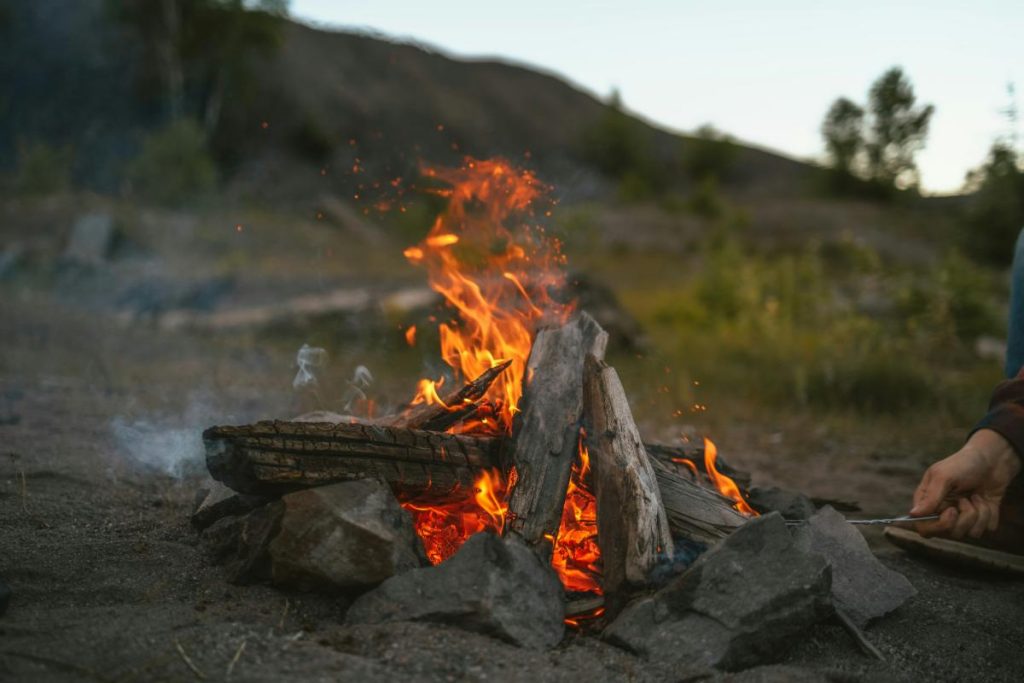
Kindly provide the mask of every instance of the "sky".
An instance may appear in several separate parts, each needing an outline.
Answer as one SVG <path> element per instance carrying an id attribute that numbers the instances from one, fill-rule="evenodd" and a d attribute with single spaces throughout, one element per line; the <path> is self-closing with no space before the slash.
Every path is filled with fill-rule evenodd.
<path id="1" fill-rule="evenodd" d="M 291 0 L 291 14 L 307 23 L 347 30 L 371 30 L 399 40 L 422 43 L 458 58 L 497 58 L 550 71 L 603 98 L 617 87 L 627 108 L 666 129 L 688 132 L 707 122 L 741 140 L 797 158 L 819 160 L 824 156 L 819 126 L 829 106 L 840 95 L 864 104 L 871 83 L 890 66 L 901 65 L 913 82 L 919 100 L 936 106 L 927 145 L 917 158 L 925 192 L 946 194 L 960 189 L 966 172 L 982 163 L 993 140 L 1012 131 L 1004 112 L 1011 103 L 1006 84 L 1016 83 L 1018 106 L 1024 93 L 1024 0 L 977 0 L 973 2 L 882 0 L 731 0 L 707 1 L 633 0 L 629 1 L 519 0 L 504 3 L 454 0 Z"/>

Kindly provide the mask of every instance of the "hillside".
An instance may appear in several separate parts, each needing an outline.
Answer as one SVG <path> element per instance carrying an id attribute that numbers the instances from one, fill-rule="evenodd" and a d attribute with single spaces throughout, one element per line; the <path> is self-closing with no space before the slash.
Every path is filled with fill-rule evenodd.
<path id="1" fill-rule="evenodd" d="M 556 76 L 496 61 L 458 60 L 427 49 L 374 36 L 323 30 L 288 22 L 280 49 L 257 64 L 259 79 L 241 107 L 227 103 L 217 134 L 219 161 L 227 180 L 251 195 L 273 200 L 308 200 L 310 172 L 328 166 L 349 167 L 356 156 L 369 172 L 406 172 L 421 160 L 444 162 L 465 154 L 521 157 L 528 151 L 531 163 L 566 192 L 591 197 L 607 188 L 581 150 L 582 133 L 598 121 L 607 108 L 598 99 Z M 54 0 L 20 3 L 0 1 L 0 78 L 13 85 L 0 100 L 0 170 L 11 171 L 19 143 L 38 141 L 71 147 L 75 178 L 79 185 L 108 191 L 120 189 L 124 164 L 136 154 L 145 135 L 162 121 L 158 78 L 141 70 L 142 41 L 107 16 L 104 0 L 84 0 L 70 4 Z M 755 148 L 739 146 L 733 171 L 726 180 L 731 190 L 757 194 L 788 195 L 803 191 L 816 170 L 811 166 Z M 685 139 L 636 119 L 635 127 L 674 184 Z"/>

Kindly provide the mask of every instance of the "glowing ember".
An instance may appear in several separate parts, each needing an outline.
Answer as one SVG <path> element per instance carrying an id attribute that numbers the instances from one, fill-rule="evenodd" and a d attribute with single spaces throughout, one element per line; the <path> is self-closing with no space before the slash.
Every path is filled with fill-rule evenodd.
<path id="1" fill-rule="evenodd" d="M 507 504 L 508 488 L 498 470 L 482 473 L 475 483 L 472 491 L 457 491 L 452 494 L 450 501 L 441 505 L 421 506 L 408 501 L 401 505 L 412 514 L 416 530 L 423 542 L 427 557 L 432 564 L 437 564 L 451 556 L 470 535 L 484 531 L 499 533 L 503 530 Z"/>
<path id="2" fill-rule="evenodd" d="M 721 473 L 716 469 L 717 449 L 714 443 L 706 437 L 704 441 L 705 453 L 705 469 L 711 482 L 723 495 L 732 500 L 736 509 L 743 514 L 751 516 L 758 516 L 757 512 L 747 504 L 735 482 L 729 477 Z"/>
<path id="3" fill-rule="evenodd" d="M 554 542 L 553 565 L 567 591 L 602 593 L 598 579 L 600 572 L 597 565 L 600 558 L 600 550 L 597 537 L 597 511 L 595 498 L 586 485 L 590 466 L 588 451 L 581 437 L 577 461 L 573 466 L 558 534 Z"/>

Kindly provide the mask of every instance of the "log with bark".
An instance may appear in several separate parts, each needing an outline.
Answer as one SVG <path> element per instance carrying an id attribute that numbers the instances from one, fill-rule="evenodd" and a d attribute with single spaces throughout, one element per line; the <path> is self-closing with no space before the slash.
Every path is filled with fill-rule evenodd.
<path id="1" fill-rule="evenodd" d="M 433 431 L 444 431 L 459 421 L 469 418 L 478 409 L 479 403 L 498 376 L 511 365 L 512 361 L 508 360 L 493 366 L 476 378 L 457 389 L 450 391 L 441 397 L 441 403 L 423 403 L 411 405 L 401 412 L 373 420 L 375 424 L 393 427 L 400 427 Z"/>
<path id="2" fill-rule="evenodd" d="M 674 556 L 674 546 L 668 520 L 654 471 L 627 402 L 625 392 L 615 370 L 594 356 L 588 355 L 584 371 L 584 413 L 592 471 L 592 489 L 596 498 L 598 538 L 601 550 L 603 574 L 602 585 L 607 597 L 606 607 L 612 615 L 625 603 L 629 587 L 643 586 L 648 582 L 652 571 L 659 562 Z"/>
<path id="3" fill-rule="evenodd" d="M 608 336 L 588 314 L 582 313 L 560 327 L 540 330 L 536 335 L 527 364 L 524 391 L 514 423 L 511 444 L 511 465 L 515 468 L 517 477 L 509 502 L 508 528 L 546 556 L 551 550 L 550 541 L 558 532 L 573 462 L 577 455 L 583 407 L 583 377 L 584 359 L 589 354 L 603 358 Z"/>
<path id="4" fill-rule="evenodd" d="M 708 545 L 712 545 L 730 534 L 749 519 L 734 509 L 732 501 L 715 491 L 700 485 L 687 470 L 681 470 L 677 465 L 655 458 L 650 458 L 672 535 L 676 538 L 684 538 Z"/>
<path id="5" fill-rule="evenodd" d="M 213 478 L 242 493 L 272 495 L 295 489 L 354 479 L 377 478 L 387 482 L 401 495 L 421 499 L 442 499 L 455 488 L 472 486 L 481 471 L 499 466 L 500 440 L 496 439 L 363 424 L 264 421 L 252 425 L 211 427 L 203 433 L 208 468 Z"/>

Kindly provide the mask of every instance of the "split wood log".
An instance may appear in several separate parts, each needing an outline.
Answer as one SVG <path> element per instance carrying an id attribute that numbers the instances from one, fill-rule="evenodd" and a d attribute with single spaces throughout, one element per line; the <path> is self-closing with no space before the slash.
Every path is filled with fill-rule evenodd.
<path id="1" fill-rule="evenodd" d="M 436 431 L 443 431 L 460 420 L 469 418 L 478 408 L 478 404 L 498 376 L 511 365 L 512 361 L 508 360 L 494 366 L 458 389 L 450 391 L 441 398 L 442 403 L 422 404 L 411 405 L 403 412 L 374 420 L 375 423 L 387 426 Z"/>
<path id="2" fill-rule="evenodd" d="M 441 499 L 457 487 L 471 487 L 481 471 L 499 466 L 500 439 L 393 428 L 376 425 L 274 421 L 263 421 L 252 425 L 211 427 L 203 433 L 207 466 L 213 478 L 242 493 L 272 495 L 295 489 L 354 479 L 377 478 L 387 482 L 400 495 L 424 500 Z"/>
<path id="3" fill-rule="evenodd" d="M 677 462 L 684 460 L 692 464 L 696 470 L 704 475 L 704 481 L 707 482 L 706 469 L 704 462 L 704 448 L 702 444 L 670 445 L 655 443 L 645 443 L 645 448 L 650 457 L 663 462 Z M 743 492 L 751 487 L 752 473 L 732 467 L 719 453 L 715 461 L 716 469 L 734 481 Z"/>
<path id="4" fill-rule="evenodd" d="M 687 539 L 710 545 L 724 538 L 749 519 L 733 508 L 732 501 L 715 491 L 700 485 L 687 470 L 681 471 L 678 465 L 650 458 L 671 532 L 673 537 Z"/>
<path id="5" fill-rule="evenodd" d="M 552 549 L 551 541 L 558 532 L 573 462 L 577 454 L 583 407 L 583 377 L 584 359 L 588 354 L 603 357 L 607 342 L 607 334 L 585 311 L 560 327 L 540 330 L 534 339 L 524 378 L 524 390 L 513 425 L 510 460 L 518 475 L 509 502 L 508 528 L 548 558 Z"/>
<path id="6" fill-rule="evenodd" d="M 592 471 L 592 488 L 596 497 L 598 538 L 601 549 L 603 573 L 602 585 L 608 600 L 608 611 L 613 614 L 626 602 L 628 588 L 645 585 L 660 558 L 673 558 L 674 548 L 666 512 L 663 506 L 657 480 L 631 413 L 623 387 L 615 370 L 593 355 L 588 355 L 584 371 L 584 411 Z"/>

